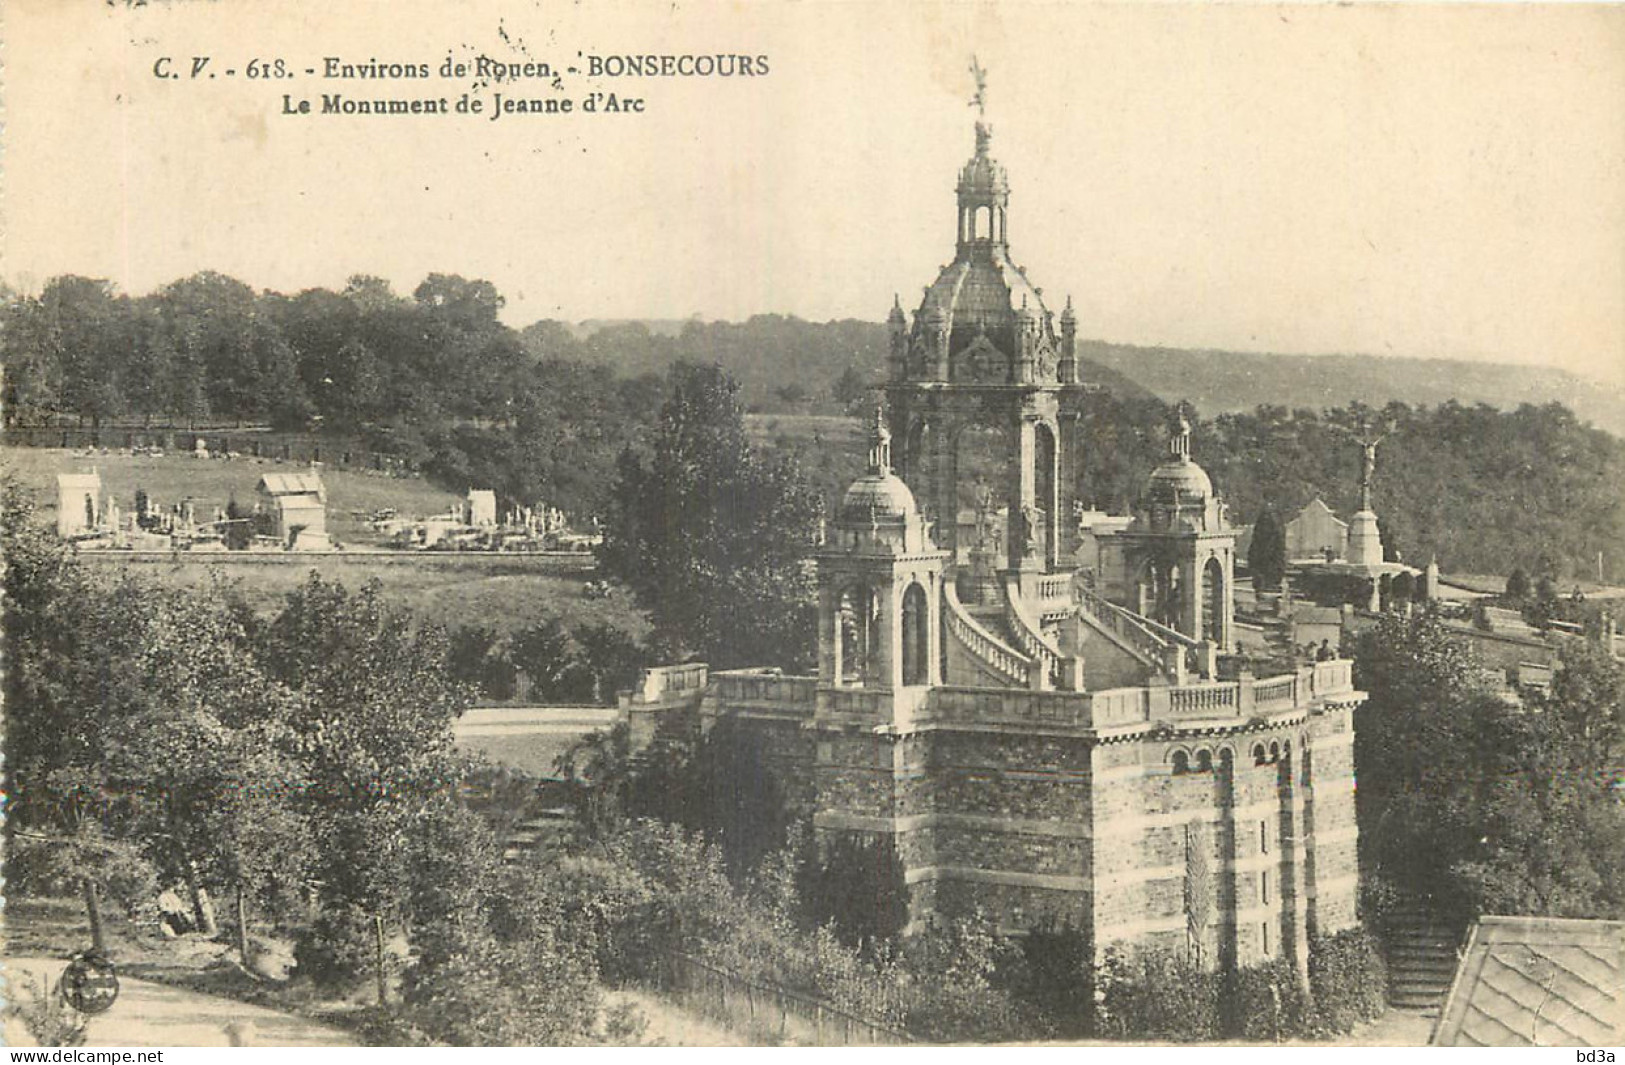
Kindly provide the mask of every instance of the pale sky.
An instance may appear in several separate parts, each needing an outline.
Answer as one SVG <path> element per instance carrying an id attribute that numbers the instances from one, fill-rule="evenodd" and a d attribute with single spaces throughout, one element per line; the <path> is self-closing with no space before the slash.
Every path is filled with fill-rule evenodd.
<path id="1" fill-rule="evenodd" d="M 1011 248 L 1055 309 L 1071 294 L 1084 336 L 1118 342 L 1301 352 L 1367 352 L 1553 364 L 1599 379 L 1625 383 L 1625 6 L 1398 7 L 856 3 L 674 3 L 177 2 L 147 8 L 9 0 L 5 14 L 2 278 L 29 291 L 60 272 L 106 277 L 133 294 L 206 268 L 278 291 L 339 285 L 354 272 L 384 275 L 404 294 L 431 270 L 489 279 L 506 295 L 511 324 L 547 317 L 742 318 L 760 312 L 881 320 L 897 291 L 910 309 L 953 251 L 955 173 L 972 149 L 971 53 L 989 70 L 994 152 L 1011 174 Z M 459 97 L 466 80 L 333 81 L 303 75 L 327 56 L 439 65 L 449 55 L 575 63 L 577 53 L 766 53 L 772 73 L 760 78 L 588 78 L 563 74 L 564 96 L 608 89 L 648 99 L 644 115 L 285 117 L 281 97 Z M 254 58 L 286 58 L 293 81 L 245 80 Z M 485 88 L 479 95 L 559 96 L 543 82 Z M 190 55 L 239 75 L 189 80 Z M 168 54 L 182 79 L 155 79 L 153 62 Z"/>

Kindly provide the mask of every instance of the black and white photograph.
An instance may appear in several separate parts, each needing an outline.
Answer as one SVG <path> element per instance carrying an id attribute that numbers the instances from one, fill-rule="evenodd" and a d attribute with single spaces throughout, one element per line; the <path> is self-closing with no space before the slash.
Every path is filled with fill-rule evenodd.
<path id="1" fill-rule="evenodd" d="M 129 1049 L 127 1056 L 10 1059 L 186 1063 L 188 1048 L 551 1047 L 1072 1047 L 1111 1059 L 1279 1047 L 1574 1047 L 1580 1062 L 1616 1062 L 1625 1039 L 1625 4 L 557 0 L 7 0 L 0 18 L 0 528 L 4 654 L 0 1046 Z"/>

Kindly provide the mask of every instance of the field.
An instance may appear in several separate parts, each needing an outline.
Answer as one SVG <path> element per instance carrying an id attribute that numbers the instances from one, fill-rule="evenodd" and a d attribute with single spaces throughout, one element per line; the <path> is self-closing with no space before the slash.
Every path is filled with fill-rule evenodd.
<path id="1" fill-rule="evenodd" d="M 280 561 L 265 563 L 222 560 L 219 555 L 138 564 L 125 555 L 108 551 L 93 558 L 97 568 L 111 574 L 129 573 L 139 579 L 154 579 L 171 586 L 206 588 L 219 581 L 238 589 L 257 612 L 270 614 L 280 606 L 287 594 L 315 574 L 353 589 L 377 579 L 387 600 L 406 609 L 423 622 L 455 628 L 465 625 L 485 625 L 506 633 L 524 628 L 550 615 L 561 616 L 567 624 L 610 623 L 640 638 L 648 630 L 648 621 L 623 590 L 608 599 L 586 597 L 588 574 L 539 572 L 525 560 L 498 560 L 488 556 L 416 555 L 410 557 L 353 555 L 312 558 L 308 564 Z"/>
<path id="2" fill-rule="evenodd" d="M 54 525 L 56 518 L 56 474 L 94 470 L 102 477 L 104 494 L 111 493 L 125 514 L 133 512 L 135 493 L 140 488 L 161 508 L 191 497 L 199 521 L 207 520 L 233 498 L 246 507 L 254 504 L 258 479 L 267 472 L 291 472 L 305 467 L 266 459 L 200 459 L 185 455 L 143 456 L 116 452 L 7 447 L 0 451 L 0 469 L 14 473 L 39 507 L 42 519 Z M 460 497 L 419 478 L 394 476 L 379 472 L 325 468 L 321 475 L 328 494 L 328 531 L 340 543 L 374 543 L 378 538 L 366 524 L 366 517 L 380 508 L 393 507 L 403 516 L 444 514 Z"/>

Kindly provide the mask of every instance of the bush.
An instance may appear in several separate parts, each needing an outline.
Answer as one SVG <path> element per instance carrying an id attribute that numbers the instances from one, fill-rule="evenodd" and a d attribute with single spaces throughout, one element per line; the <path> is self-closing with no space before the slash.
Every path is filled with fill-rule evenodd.
<path id="1" fill-rule="evenodd" d="M 1070 924 L 1050 922 L 1033 928 L 1021 942 L 1027 980 L 1021 990 L 1022 998 L 1051 1021 L 1057 1035 L 1066 1038 L 1077 1038 L 1088 1034 L 1093 972 L 1088 934 Z"/>
<path id="2" fill-rule="evenodd" d="M 1312 1001 L 1307 1027 L 1311 1035 L 1322 1036 L 1348 1033 L 1357 1023 L 1373 1020 L 1382 1015 L 1386 1007 L 1387 969 L 1375 938 L 1363 928 L 1351 928 L 1327 937 L 1315 937 L 1310 943 L 1309 970 Z"/>
<path id="3" fill-rule="evenodd" d="M 376 935 L 371 918 L 354 911 L 321 913 L 299 937 L 294 946 L 296 974 L 310 979 L 318 988 L 329 991 L 346 991 L 352 989 L 371 973 L 376 962 Z"/>
<path id="4" fill-rule="evenodd" d="M 1292 964 L 1286 959 L 1278 959 L 1259 966 L 1234 971 L 1226 975 L 1224 982 L 1223 1007 L 1225 1034 L 1246 1040 L 1279 1042 L 1302 1032 L 1308 1010 L 1308 1005 Z"/>
<path id="5" fill-rule="evenodd" d="M 1144 953 L 1128 959 L 1115 949 L 1109 949 L 1097 973 L 1095 1034 L 1107 1038 L 1143 1040 L 1156 1039 L 1185 1043 L 1212 1039 L 1220 1033 L 1220 1004 L 1221 976 L 1199 970 L 1184 959 L 1165 953 Z"/>

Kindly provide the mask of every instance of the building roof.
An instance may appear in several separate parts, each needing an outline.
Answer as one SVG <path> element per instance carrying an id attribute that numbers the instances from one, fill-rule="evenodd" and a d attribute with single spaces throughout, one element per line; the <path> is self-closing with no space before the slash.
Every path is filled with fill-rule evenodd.
<path id="1" fill-rule="evenodd" d="M 1547 918 L 1488 916 L 1475 923 L 1430 1042 L 1441 1046 L 1610 1046 L 1625 1042 L 1625 922 Z"/>
<path id="2" fill-rule="evenodd" d="M 1327 516 L 1337 525 L 1347 528 L 1348 522 L 1338 518 L 1333 510 L 1320 498 L 1316 497 L 1303 507 L 1294 518 L 1290 519 L 1289 524 L 1300 521 L 1312 512 L 1320 512 Z"/>
<path id="3" fill-rule="evenodd" d="M 313 494 L 323 498 L 325 493 L 319 474 L 307 471 L 291 473 L 267 473 L 263 475 L 258 489 L 274 496 Z"/>

